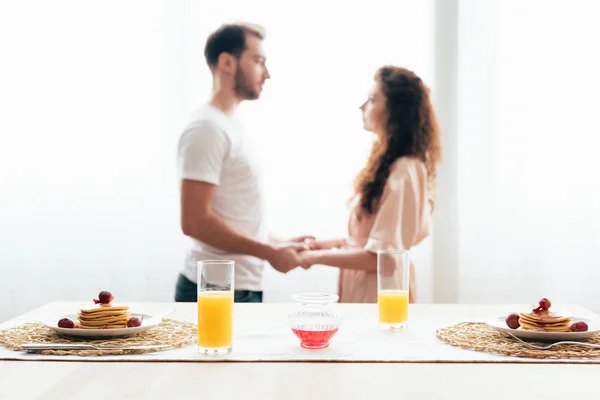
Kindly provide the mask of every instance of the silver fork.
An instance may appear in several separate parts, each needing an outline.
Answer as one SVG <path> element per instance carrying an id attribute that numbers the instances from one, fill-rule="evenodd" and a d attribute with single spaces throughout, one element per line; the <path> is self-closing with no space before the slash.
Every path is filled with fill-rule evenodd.
<path id="1" fill-rule="evenodd" d="M 534 345 L 525 341 L 521 339 L 509 332 L 504 332 L 516 340 L 522 343 L 528 347 L 534 349 L 547 350 L 555 346 L 565 344 L 572 345 L 576 345 L 583 346 L 600 349 L 600 344 L 595 344 L 582 342 L 572 341 L 565 341 L 555 342 L 548 345 Z"/>
<path id="2" fill-rule="evenodd" d="M 158 349 L 167 348 L 167 345 L 155 345 L 133 346 L 98 346 L 87 344 L 54 344 L 50 343 L 46 344 L 42 343 L 33 343 L 29 344 L 25 344 L 21 346 L 22 350 L 31 351 L 54 350 L 135 350 Z"/>

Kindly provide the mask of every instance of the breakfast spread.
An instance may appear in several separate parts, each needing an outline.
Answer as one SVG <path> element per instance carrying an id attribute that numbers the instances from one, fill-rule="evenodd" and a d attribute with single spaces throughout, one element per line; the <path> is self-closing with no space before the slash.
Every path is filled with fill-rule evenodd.
<path id="1" fill-rule="evenodd" d="M 506 318 L 506 323 L 509 328 L 516 329 L 531 330 L 549 332 L 581 332 L 589 330 L 587 324 L 583 321 L 573 322 L 571 317 L 559 314 L 550 310 L 551 306 L 551 302 L 546 298 L 542 298 L 537 306 L 526 312 L 514 313 L 510 315 Z"/>
<path id="2" fill-rule="evenodd" d="M 68 318 L 62 318 L 58 323 L 58 327 L 63 328 L 100 329 L 124 328 L 141 326 L 142 320 L 137 317 L 131 317 L 129 310 L 129 306 L 113 304 L 114 297 L 109 291 L 103 291 L 99 293 L 98 299 L 94 299 L 91 305 L 80 309 L 76 322 Z"/>

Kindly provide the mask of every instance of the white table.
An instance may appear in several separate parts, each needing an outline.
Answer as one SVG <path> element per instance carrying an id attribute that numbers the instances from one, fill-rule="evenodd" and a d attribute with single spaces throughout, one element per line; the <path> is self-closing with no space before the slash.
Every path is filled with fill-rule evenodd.
<path id="1" fill-rule="evenodd" d="M 433 399 L 454 398 L 521 398 L 543 394 L 545 399 L 585 396 L 580 398 L 595 398 L 593 394 L 598 393 L 596 380 L 600 370 L 599 365 L 511 363 L 498 356 L 498 363 L 488 359 L 485 363 L 360 363 L 284 362 L 268 363 L 226 362 L 222 363 L 192 362 L 133 362 L 0 361 L 0 399 L 27 398 L 61 399 L 178 398 L 230 398 L 251 399 L 364 398 L 368 397 Z M 458 322 L 484 319 L 513 310 L 524 309 L 523 305 L 506 306 L 492 305 L 411 305 L 411 320 L 415 326 L 420 321 L 429 321 L 444 326 Z M 292 304 L 266 304 L 258 305 L 236 304 L 236 316 L 239 320 L 262 318 L 267 321 L 274 315 L 285 315 Z M 70 313 L 76 303 L 52 303 L 0 325 L 1 328 L 42 318 L 48 315 Z M 162 304 L 140 303 L 131 306 L 135 309 L 154 313 L 177 306 L 172 318 L 195 321 L 195 304 Z M 342 305 L 347 325 L 375 311 L 374 305 Z M 589 318 L 599 318 L 595 313 L 573 306 L 576 315 Z"/>

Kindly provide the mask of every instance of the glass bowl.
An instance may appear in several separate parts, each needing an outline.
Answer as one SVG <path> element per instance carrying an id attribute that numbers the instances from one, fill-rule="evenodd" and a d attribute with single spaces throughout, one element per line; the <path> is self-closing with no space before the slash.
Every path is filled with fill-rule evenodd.
<path id="1" fill-rule="evenodd" d="M 289 313 L 289 320 L 290 326 L 295 335 L 299 338 L 301 347 L 308 349 L 320 349 L 328 347 L 330 339 L 337 333 L 341 324 L 341 314 L 332 307 L 332 304 L 338 300 L 339 296 L 331 294 L 321 293 L 302 293 L 293 295 L 292 297 L 296 303 L 296 308 Z"/>

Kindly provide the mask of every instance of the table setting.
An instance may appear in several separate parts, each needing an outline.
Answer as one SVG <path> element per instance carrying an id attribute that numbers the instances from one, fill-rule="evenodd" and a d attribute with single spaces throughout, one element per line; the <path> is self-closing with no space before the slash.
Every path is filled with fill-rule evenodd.
<path id="1" fill-rule="evenodd" d="M 533 305 L 408 304 L 409 267 L 404 253 L 381 254 L 378 266 L 378 302 L 374 304 L 340 304 L 335 293 L 298 293 L 291 296 L 292 303 L 239 304 L 233 302 L 235 263 L 225 260 L 201 261 L 198 266 L 198 303 L 123 303 L 109 291 L 102 291 L 89 302 L 71 302 L 51 303 L 0 325 L 0 360 L 136 361 L 247 362 L 371 362 L 378 363 L 467 362 L 510 363 L 529 362 L 566 363 L 600 363 L 600 316 L 575 305 L 554 305 L 545 297 Z"/>

